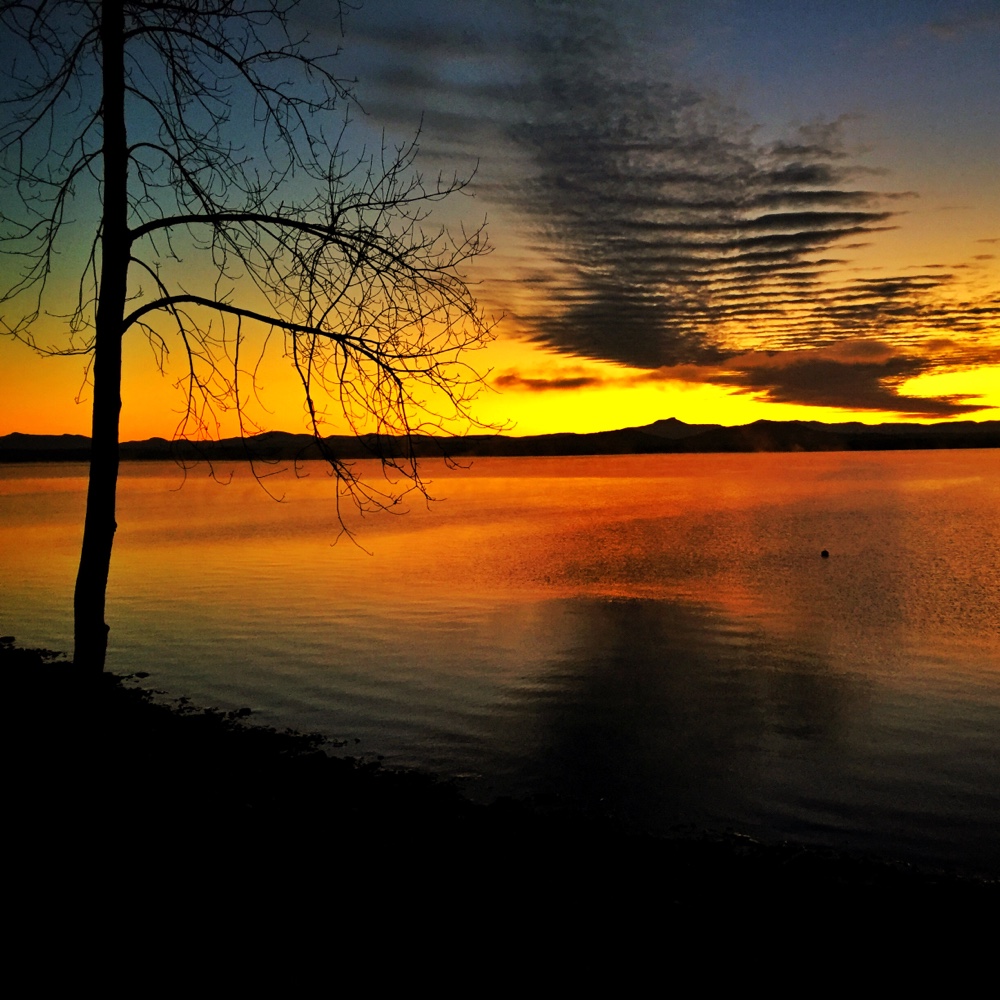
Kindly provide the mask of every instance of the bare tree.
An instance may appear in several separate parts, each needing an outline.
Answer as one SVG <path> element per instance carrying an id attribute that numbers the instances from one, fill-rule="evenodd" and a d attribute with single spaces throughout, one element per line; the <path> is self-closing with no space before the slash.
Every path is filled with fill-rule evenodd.
<path id="1" fill-rule="evenodd" d="M 42 352 L 88 354 L 93 398 L 92 448 L 84 536 L 74 601 L 75 663 L 100 671 L 106 655 L 105 595 L 115 530 L 123 335 L 144 334 L 162 366 L 173 348 L 182 354 L 187 409 L 176 434 L 197 439 L 213 431 L 220 409 L 235 408 L 243 431 L 246 401 L 257 390 L 248 334 L 280 343 L 301 381 L 306 412 L 317 441 L 330 407 L 358 433 L 372 430 L 375 442 L 469 419 L 468 405 L 480 382 L 460 353 L 489 339 L 491 330 L 468 288 L 463 266 L 488 249 L 483 228 L 457 236 L 424 227 L 430 205 L 465 186 L 459 178 L 426 184 L 414 169 L 415 144 L 350 154 L 343 137 L 352 91 L 334 72 L 334 63 L 294 32 L 292 0 L 5 0 L 0 7 L 7 85 L 0 128 L 0 166 L 8 192 L 0 209 L 2 248 L 16 264 L 2 295 L 3 330 Z M 364 508 L 392 499 L 326 450 L 341 487 Z M 411 486 L 422 487 L 411 448 L 379 453 Z M 58 320 L 69 340 L 50 347 L 44 340 Z"/>

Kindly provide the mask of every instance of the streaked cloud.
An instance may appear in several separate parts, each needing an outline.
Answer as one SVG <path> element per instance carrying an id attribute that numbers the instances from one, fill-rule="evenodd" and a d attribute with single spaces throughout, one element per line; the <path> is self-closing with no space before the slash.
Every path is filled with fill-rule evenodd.
<path id="1" fill-rule="evenodd" d="M 847 345 L 849 349 L 815 349 L 772 353 L 758 352 L 730 359 L 725 372 L 714 373 L 711 380 L 714 384 L 728 385 L 740 391 L 762 394 L 768 401 L 851 410 L 893 412 L 909 417 L 940 418 L 971 414 L 987 408 L 974 397 L 961 395 L 926 397 L 907 396 L 899 390 L 907 381 L 933 369 L 936 363 L 926 357 L 899 352 L 888 345 L 864 342 Z"/>
<path id="2" fill-rule="evenodd" d="M 995 257 L 979 252 L 885 270 L 858 270 L 858 263 L 888 232 L 907 227 L 908 213 L 920 204 L 917 192 L 894 190 L 890 176 L 867 167 L 847 139 L 851 120 L 813 121 L 766 134 L 712 91 L 686 83 L 663 55 L 652 61 L 637 26 L 649 12 L 636 3 L 507 0 L 489 4 L 473 0 L 460 8 L 432 3 L 398 7 L 398 22 L 360 30 L 352 40 L 372 56 L 365 74 L 375 116 L 411 127 L 424 110 L 431 157 L 450 162 L 475 150 L 481 157 L 476 191 L 489 212 L 504 218 L 506 229 L 493 235 L 506 262 L 504 274 L 483 286 L 521 336 L 564 357 L 606 361 L 659 378 L 666 370 L 779 402 L 940 416 L 974 412 L 982 407 L 967 397 L 905 398 L 900 390 L 911 377 L 973 363 L 969 343 L 996 340 L 1000 322 L 1000 297 L 986 285 L 970 293 L 965 279 Z M 567 391 L 605 384 L 598 377 L 507 372 L 493 378 L 496 387 L 534 392 Z M 943 38 L 992 25 L 995 11 L 971 5 L 929 27 Z M 857 344 L 876 342 L 879 357 L 863 357 Z"/>
<path id="3" fill-rule="evenodd" d="M 602 384 L 605 380 L 590 376 L 533 377 L 521 375 L 515 372 L 506 372 L 495 377 L 491 380 L 491 384 L 498 389 L 514 389 L 538 392 L 556 390 L 573 390 Z"/>
<path id="4" fill-rule="evenodd" d="M 947 40 L 956 39 L 971 33 L 992 32 L 1000 32 L 1000 11 L 993 0 L 987 0 L 986 4 L 965 4 L 966 9 L 951 17 L 930 22 L 927 26 L 928 31 L 939 38 Z"/>

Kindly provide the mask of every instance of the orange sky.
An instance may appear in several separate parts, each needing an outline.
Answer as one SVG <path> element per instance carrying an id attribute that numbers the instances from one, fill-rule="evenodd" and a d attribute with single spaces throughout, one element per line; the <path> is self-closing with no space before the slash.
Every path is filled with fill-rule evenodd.
<path id="1" fill-rule="evenodd" d="M 548 379 L 594 379 L 593 387 L 554 391 L 492 388 L 489 377 L 474 409 L 483 422 L 507 426 L 510 434 L 530 434 L 563 431 L 583 432 L 646 424 L 670 415 L 690 423 L 744 424 L 759 419 L 858 420 L 872 424 L 895 418 L 893 414 L 769 402 L 758 396 L 707 384 L 669 379 L 649 380 L 649 372 L 597 362 L 569 359 L 503 336 L 492 346 L 476 356 L 500 373 L 514 370 L 539 374 Z M 89 434 L 89 392 L 83 381 L 83 358 L 39 358 L 20 345 L 0 343 L 0 433 Z M 122 440 L 174 435 L 185 398 L 155 367 L 145 343 L 131 348 L 123 387 Z M 905 387 L 911 395 L 972 394 L 992 407 L 974 415 L 973 419 L 1000 419 L 1000 365 L 917 377 Z M 273 412 L 256 409 L 262 429 L 307 430 L 297 385 L 284 364 L 278 363 L 266 382 L 264 399 Z M 222 436 L 237 433 L 232 421 L 222 424 Z"/>

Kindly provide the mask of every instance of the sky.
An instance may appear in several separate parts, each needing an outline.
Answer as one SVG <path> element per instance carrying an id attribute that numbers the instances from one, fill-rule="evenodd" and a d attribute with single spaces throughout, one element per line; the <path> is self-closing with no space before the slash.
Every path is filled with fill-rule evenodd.
<path id="1" fill-rule="evenodd" d="M 525 0 L 370 0 L 337 23 L 327 2 L 307 0 L 295 15 L 315 46 L 341 47 L 338 65 L 357 82 L 352 142 L 406 142 L 418 131 L 423 175 L 471 178 L 468 188 L 436 208 L 431 221 L 458 230 L 486 223 L 493 252 L 473 262 L 467 274 L 482 307 L 497 321 L 494 342 L 468 359 L 484 379 L 474 410 L 483 421 L 519 434 L 638 426 L 671 416 L 693 423 L 739 424 L 762 418 L 844 421 L 1000 419 L 1000 1 L 991 0 L 670 0 L 666 2 Z M 38 357 L 25 346 L 0 337 L 0 432 L 87 433 L 89 416 L 83 357 Z M 126 342 L 122 437 L 172 436 L 181 406 L 174 372 L 161 373 L 146 342 Z M 259 427 L 304 431 L 303 409 L 280 352 L 263 370 Z"/>

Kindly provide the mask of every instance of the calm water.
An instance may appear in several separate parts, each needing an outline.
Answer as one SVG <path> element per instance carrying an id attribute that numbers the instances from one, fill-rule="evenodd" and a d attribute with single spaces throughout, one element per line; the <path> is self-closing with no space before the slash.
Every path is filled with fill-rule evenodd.
<path id="1" fill-rule="evenodd" d="M 735 829 L 767 839 L 793 838 L 1000 874 L 1000 453 L 983 451 L 880 454 L 705 456 L 481 460 L 469 471 L 431 470 L 442 503 L 357 524 L 365 552 L 337 537 L 330 481 L 317 466 L 305 480 L 281 479 L 287 502 L 277 505 L 242 471 L 224 488 L 200 472 L 185 481 L 172 465 L 125 465 L 110 600 L 111 668 L 151 670 L 156 687 L 222 707 L 253 706 L 260 720 L 359 741 L 350 750 L 457 776 L 471 795 L 554 794 L 622 816 L 645 828 Z M 70 605 L 83 506 L 82 466 L 0 467 L 0 629 L 26 643 L 69 648 Z"/>

